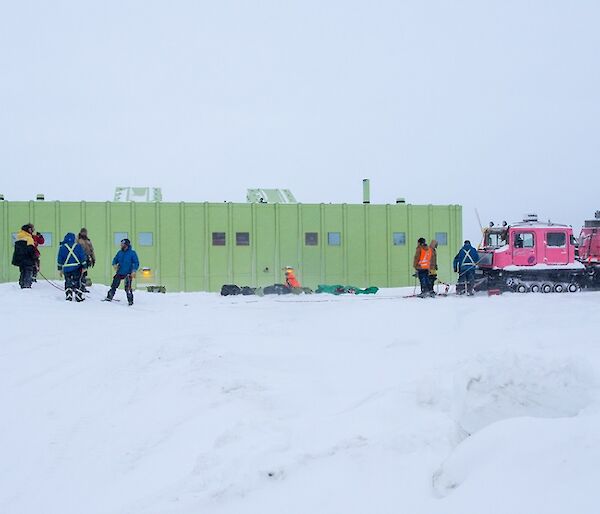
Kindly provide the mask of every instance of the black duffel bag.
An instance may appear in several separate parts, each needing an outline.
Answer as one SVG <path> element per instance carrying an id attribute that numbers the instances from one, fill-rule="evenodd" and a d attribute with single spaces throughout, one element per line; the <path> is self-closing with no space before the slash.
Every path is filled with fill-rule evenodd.
<path id="1" fill-rule="evenodd" d="M 291 290 L 287 285 L 283 284 L 273 284 L 275 285 L 265 287 L 264 290 L 264 295 L 275 294 L 279 295 L 284 294 L 290 294 Z"/>
<path id="2" fill-rule="evenodd" d="M 220 293 L 222 296 L 237 295 L 241 294 L 242 291 L 239 286 L 231 284 L 227 285 L 223 285 L 221 289 L 221 293 Z"/>

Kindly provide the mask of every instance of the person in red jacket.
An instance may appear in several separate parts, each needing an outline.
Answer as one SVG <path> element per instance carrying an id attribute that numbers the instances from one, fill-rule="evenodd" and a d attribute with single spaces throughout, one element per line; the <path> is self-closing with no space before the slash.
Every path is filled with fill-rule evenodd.
<path id="1" fill-rule="evenodd" d="M 35 260 L 35 265 L 33 271 L 33 282 L 37 282 L 37 275 L 40 269 L 40 257 L 41 255 L 37 245 L 44 245 L 45 241 L 44 236 L 40 233 L 35 231 L 34 225 L 31 225 L 32 235 L 34 243 L 34 249 L 36 257 Z"/>

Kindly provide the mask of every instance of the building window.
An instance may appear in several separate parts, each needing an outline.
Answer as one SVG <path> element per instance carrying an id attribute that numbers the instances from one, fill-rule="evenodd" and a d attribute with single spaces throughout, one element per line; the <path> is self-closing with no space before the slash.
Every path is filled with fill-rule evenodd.
<path id="1" fill-rule="evenodd" d="M 114 242 L 115 246 L 120 246 L 122 240 L 124 239 L 128 239 L 128 232 L 115 232 L 114 235 Z"/>
<path id="2" fill-rule="evenodd" d="M 534 233 L 515 233 L 514 242 L 514 248 L 533 248 L 535 243 L 534 242 Z"/>
<path id="3" fill-rule="evenodd" d="M 239 246 L 248 246 L 250 245 L 250 241 L 249 232 L 236 232 L 236 245 Z"/>
<path id="4" fill-rule="evenodd" d="M 402 246 L 406 244 L 406 233 L 404 232 L 393 232 L 393 245 L 396 246 Z"/>
<path id="5" fill-rule="evenodd" d="M 435 238 L 437 241 L 439 246 L 444 246 L 448 245 L 448 236 L 447 232 L 436 232 L 435 234 Z"/>
<path id="6" fill-rule="evenodd" d="M 42 247 L 51 247 L 53 242 L 52 233 L 50 232 L 43 232 L 39 233 L 44 237 L 44 244 L 38 246 Z"/>
<path id="7" fill-rule="evenodd" d="M 215 246 L 225 246 L 226 244 L 226 233 L 224 232 L 213 232 L 212 235 L 212 245 Z"/>
<path id="8" fill-rule="evenodd" d="M 548 232 L 547 235 L 547 246 L 552 247 L 566 247 L 566 234 L 563 232 Z"/>
<path id="9" fill-rule="evenodd" d="M 339 232 L 328 232 L 328 245 L 331 246 L 340 246 L 341 244 L 341 233 Z"/>
<path id="10" fill-rule="evenodd" d="M 308 246 L 317 246 L 318 244 L 318 233 L 316 232 L 306 232 L 305 235 L 305 245 Z"/>
<path id="11" fill-rule="evenodd" d="M 139 233 L 138 234 L 138 242 L 139 246 L 153 246 L 153 233 L 151 232 L 141 232 Z"/>

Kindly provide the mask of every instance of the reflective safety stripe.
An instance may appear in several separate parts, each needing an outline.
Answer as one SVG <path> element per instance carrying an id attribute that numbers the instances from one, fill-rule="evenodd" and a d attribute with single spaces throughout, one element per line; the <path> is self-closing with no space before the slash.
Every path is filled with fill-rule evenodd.
<path id="1" fill-rule="evenodd" d="M 461 267 L 468 266 L 474 266 L 477 264 L 476 263 L 473 259 L 470 253 L 470 251 L 465 251 L 465 255 L 463 258 L 461 265 Z M 469 261 L 468 263 L 467 261 L 467 257 Z"/>
<path id="2" fill-rule="evenodd" d="M 81 263 L 79 259 L 74 252 L 74 247 L 75 246 L 71 247 L 69 245 L 65 244 L 64 246 L 66 247 L 68 251 L 68 255 L 65 259 L 65 263 L 63 266 L 63 268 L 69 267 L 73 267 L 81 265 Z M 67 264 L 66 262 L 68 261 L 71 256 L 75 259 L 76 262 Z"/>
<path id="3" fill-rule="evenodd" d="M 424 269 L 429 269 L 432 255 L 432 250 L 433 249 L 429 248 L 427 250 L 421 249 L 421 252 L 420 257 L 418 263 L 419 268 Z"/>

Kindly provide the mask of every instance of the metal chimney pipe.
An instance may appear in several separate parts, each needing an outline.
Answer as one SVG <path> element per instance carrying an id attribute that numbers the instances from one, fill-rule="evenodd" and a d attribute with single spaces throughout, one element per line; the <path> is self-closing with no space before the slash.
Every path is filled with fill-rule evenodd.
<path id="1" fill-rule="evenodd" d="M 370 204 L 370 180 L 368 179 L 363 179 L 363 204 Z"/>

